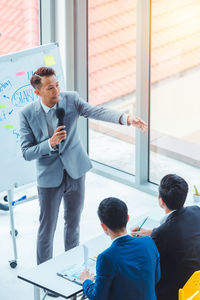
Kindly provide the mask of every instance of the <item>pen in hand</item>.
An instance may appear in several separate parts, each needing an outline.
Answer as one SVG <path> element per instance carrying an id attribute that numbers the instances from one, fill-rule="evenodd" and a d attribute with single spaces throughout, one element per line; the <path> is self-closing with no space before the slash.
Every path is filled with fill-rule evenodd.
<path id="1" fill-rule="evenodd" d="M 141 225 L 139 227 L 137 231 L 138 232 L 139 232 L 143 225 L 144 225 L 148 218 L 148 215 L 143 221 Z M 133 235 L 134 238 L 136 235 Z"/>

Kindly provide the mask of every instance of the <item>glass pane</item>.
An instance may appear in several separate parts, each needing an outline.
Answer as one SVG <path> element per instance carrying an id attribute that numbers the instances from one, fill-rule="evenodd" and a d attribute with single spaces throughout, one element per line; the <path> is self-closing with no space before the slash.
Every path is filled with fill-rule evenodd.
<path id="1" fill-rule="evenodd" d="M 200 187 L 200 124 L 199 120 L 200 106 L 200 91 L 199 87 L 200 77 L 200 1 L 190 0 L 178 1 L 180 0 L 152 0 L 152 58 L 151 81 L 151 136 L 150 169 L 150 180 L 154 182 L 159 182 L 161 178 L 168 173 L 176 173 L 184 177 L 191 185 L 196 184 Z"/>
<path id="2" fill-rule="evenodd" d="M 0 0 L 0 55 L 3 55 L 18 51 L 29 48 L 39 45 L 39 32 L 38 25 L 39 27 L 38 6 L 38 0 L 10 0 L 8 1 L 4 0 Z"/>
<path id="3" fill-rule="evenodd" d="M 136 91 L 136 0 L 121 0 L 115 1 L 89 0 L 89 19 L 88 23 L 89 39 L 89 102 L 94 105 L 100 105 L 133 115 L 135 111 Z M 95 160 L 129 173 L 134 173 L 135 139 L 135 129 L 132 127 L 122 126 L 98 121 L 90 120 L 89 145 L 90 157 Z"/>

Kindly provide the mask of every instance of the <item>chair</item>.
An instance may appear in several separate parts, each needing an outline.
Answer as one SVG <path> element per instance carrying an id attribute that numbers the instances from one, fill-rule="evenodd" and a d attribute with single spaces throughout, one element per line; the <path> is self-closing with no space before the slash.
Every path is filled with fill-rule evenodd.
<path id="1" fill-rule="evenodd" d="M 186 283 L 183 288 L 179 289 L 179 300 L 200 300 L 200 271 L 195 271 Z"/>

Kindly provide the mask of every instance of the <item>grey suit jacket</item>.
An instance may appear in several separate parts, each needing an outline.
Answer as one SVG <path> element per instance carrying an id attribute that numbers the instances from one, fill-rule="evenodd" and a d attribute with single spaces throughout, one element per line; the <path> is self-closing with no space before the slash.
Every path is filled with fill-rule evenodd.
<path id="1" fill-rule="evenodd" d="M 20 113 L 20 125 L 21 147 L 23 156 L 27 161 L 36 159 L 38 187 L 55 187 L 60 185 L 63 175 L 64 168 L 73 179 L 81 178 L 92 166 L 91 162 L 80 141 L 77 130 L 77 123 L 79 116 L 116 123 L 119 123 L 119 119 L 122 114 L 123 113 L 101 107 L 93 106 L 82 100 L 76 92 L 64 92 L 60 94 L 59 106 L 65 109 L 64 125 L 66 126 L 67 137 L 65 141 L 59 145 L 59 152 L 52 152 L 49 147 L 48 141 L 49 137 L 45 113 L 39 100 L 26 106 Z"/>

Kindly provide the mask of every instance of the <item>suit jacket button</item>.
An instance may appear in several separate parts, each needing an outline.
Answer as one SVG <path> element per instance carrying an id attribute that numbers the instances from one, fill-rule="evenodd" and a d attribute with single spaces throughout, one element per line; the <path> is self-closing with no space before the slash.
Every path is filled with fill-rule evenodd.
<path id="1" fill-rule="evenodd" d="M 62 156 L 62 153 L 60 153 L 60 156 Z"/>

